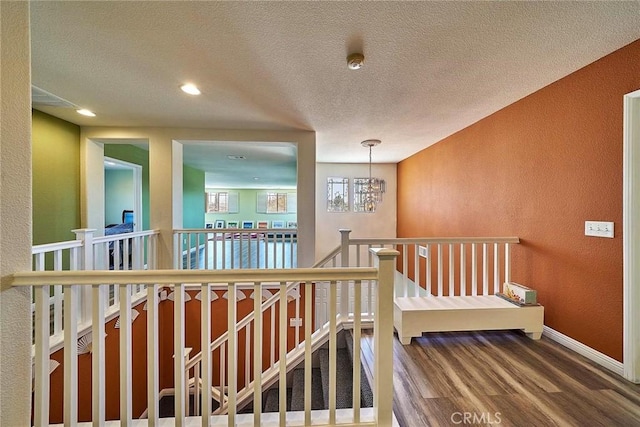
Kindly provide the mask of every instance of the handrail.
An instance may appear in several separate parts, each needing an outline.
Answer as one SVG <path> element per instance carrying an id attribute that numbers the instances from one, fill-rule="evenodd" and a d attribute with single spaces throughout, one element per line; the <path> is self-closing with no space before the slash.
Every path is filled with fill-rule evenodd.
<path id="1" fill-rule="evenodd" d="M 279 301 L 279 292 L 278 291 L 261 304 L 261 313 L 265 312 Z M 341 247 L 337 246 L 329 255 L 314 264 L 311 268 L 316 269 L 322 266 L 331 259 L 340 253 Z M 255 316 L 253 311 L 248 314 L 236 324 L 236 331 L 240 330 L 252 322 Z M 212 351 L 219 347 L 222 343 L 228 340 L 228 330 L 210 344 L 210 351 Z M 202 353 L 201 351 L 193 356 L 187 363 L 185 367 L 186 370 L 190 369 L 200 361 L 202 357 Z M 299 282 L 289 283 L 287 287 L 287 292 L 299 284 Z"/>
<path id="2" fill-rule="evenodd" d="M 84 241 L 80 240 L 74 240 L 68 241 L 51 243 L 36 245 L 32 246 L 32 255 L 60 250 L 70 249 L 82 247 Z"/>
<path id="3" fill-rule="evenodd" d="M 159 230 L 147 230 L 131 232 L 124 233 L 111 235 L 107 236 L 93 237 L 93 244 L 99 243 L 103 243 L 133 238 L 149 236 L 159 234 Z"/>
<path id="4" fill-rule="evenodd" d="M 341 253 L 341 245 L 338 245 L 338 246 L 322 259 L 314 264 L 313 268 L 323 267 L 327 262 L 334 258 Z"/>
<path id="5" fill-rule="evenodd" d="M 413 237 L 409 238 L 353 238 L 349 239 L 350 246 L 358 244 L 362 245 L 407 244 L 447 244 L 472 243 L 480 244 L 484 243 L 488 244 L 499 243 L 520 243 L 520 239 L 517 237 L 421 237 L 423 238 Z"/>
<path id="6" fill-rule="evenodd" d="M 178 283 L 196 282 L 203 283 L 227 282 L 231 283 L 256 282 L 277 282 L 340 281 L 347 275 L 353 280 L 373 280 L 377 278 L 377 269 L 368 267 L 354 267 L 350 268 L 327 268 L 273 269 L 268 270 L 260 269 L 228 270 L 122 270 L 62 271 L 41 271 L 21 272 L 13 274 L 10 279 L 10 286 L 72 285 L 82 285 L 87 286 L 99 283 L 107 283 L 115 285 L 140 284 L 153 284 L 172 285 Z"/>

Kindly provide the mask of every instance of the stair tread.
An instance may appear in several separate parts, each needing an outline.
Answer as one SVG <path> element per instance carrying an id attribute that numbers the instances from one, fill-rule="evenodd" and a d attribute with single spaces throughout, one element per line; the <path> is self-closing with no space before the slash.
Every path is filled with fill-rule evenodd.
<path id="1" fill-rule="evenodd" d="M 279 412 L 279 389 L 276 384 L 276 386 L 268 390 L 265 400 L 264 409 L 264 413 L 271 412 Z M 287 402 L 286 406 L 288 411 L 291 406 L 292 389 L 287 387 Z"/>
<path id="2" fill-rule="evenodd" d="M 373 407 L 373 393 L 365 371 L 364 364 L 362 363 L 360 364 L 361 376 L 361 407 Z M 345 340 L 347 348 L 349 352 L 350 359 L 353 361 L 353 335 L 351 331 L 345 330 Z"/>
<path id="3" fill-rule="evenodd" d="M 292 397 L 290 410 L 295 411 L 304 411 L 304 389 L 305 385 L 304 376 L 304 369 L 297 369 L 293 371 L 292 386 Z M 325 409 L 323 396 L 322 381 L 322 376 L 320 368 L 312 368 L 311 391 L 311 409 L 314 410 Z"/>

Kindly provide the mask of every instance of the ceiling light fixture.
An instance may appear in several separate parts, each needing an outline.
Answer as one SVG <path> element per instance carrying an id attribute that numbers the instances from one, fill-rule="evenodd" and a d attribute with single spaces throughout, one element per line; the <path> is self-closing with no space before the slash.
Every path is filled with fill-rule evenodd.
<path id="1" fill-rule="evenodd" d="M 360 53 L 352 53 L 354 54 L 350 54 L 347 58 L 347 64 L 349 69 L 353 70 L 357 70 L 363 67 L 364 63 L 364 55 Z"/>
<path id="2" fill-rule="evenodd" d="M 91 111 L 87 109 L 78 109 L 77 112 L 78 113 L 85 116 L 90 117 L 94 117 L 97 115 Z"/>
<path id="3" fill-rule="evenodd" d="M 189 83 L 188 83 L 181 86 L 181 90 L 186 93 L 192 95 L 200 95 L 201 93 L 199 89 L 193 84 Z"/>
<path id="4" fill-rule="evenodd" d="M 385 191 L 386 187 L 385 181 L 377 178 L 372 178 L 372 147 L 379 145 L 382 141 L 375 139 L 370 139 L 361 142 L 361 145 L 369 148 L 369 176 L 365 183 L 364 188 L 360 190 L 360 199 L 363 205 L 363 212 L 374 213 L 378 204 L 382 202 L 382 196 Z"/>
<path id="5" fill-rule="evenodd" d="M 244 160 L 247 158 L 243 155 L 228 155 L 227 158 L 231 160 Z"/>

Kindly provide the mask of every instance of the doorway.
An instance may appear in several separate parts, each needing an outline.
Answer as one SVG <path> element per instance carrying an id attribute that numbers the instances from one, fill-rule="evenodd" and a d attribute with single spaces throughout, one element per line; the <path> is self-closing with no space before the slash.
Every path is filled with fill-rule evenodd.
<path id="1" fill-rule="evenodd" d="M 624 377 L 635 383 L 640 383 L 640 220 L 640 90 L 624 95 L 623 148 L 623 326 L 623 355 Z"/>
<path id="2" fill-rule="evenodd" d="M 111 226 L 124 223 L 133 223 L 133 231 L 140 231 L 143 229 L 142 224 L 142 166 L 113 158 L 108 157 L 104 157 L 104 209 L 105 227 Z"/>

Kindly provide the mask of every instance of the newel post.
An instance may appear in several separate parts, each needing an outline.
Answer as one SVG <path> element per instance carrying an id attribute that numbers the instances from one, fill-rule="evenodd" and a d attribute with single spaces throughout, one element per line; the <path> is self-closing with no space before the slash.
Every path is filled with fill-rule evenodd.
<path id="1" fill-rule="evenodd" d="M 396 267 L 396 259 L 399 254 L 396 250 L 384 248 L 373 248 L 369 250 L 375 255 L 378 272 L 378 281 L 374 325 L 374 381 L 375 385 L 374 394 L 374 407 L 378 426 L 392 426 L 393 378 L 393 327 L 394 289 L 394 275 Z"/>
<path id="2" fill-rule="evenodd" d="M 341 267 L 345 268 L 350 266 L 349 254 L 350 244 L 350 229 L 340 229 L 339 231 L 341 234 Z M 349 287 L 345 285 L 340 285 L 340 316 L 344 318 L 348 318 L 349 312 Z"/>
<path id="3" fill-rule="evenodd" d="M 94 270 L 94 245 L 93 240 L 96 229 L 76 229 L 71 231 L 76 234 L 76 240 L 81 240 L 82 242 L 81 252 L 78 259 L 72 261 L 71 269 L 83 270 L 84 271 Z M 80 323 L 90 322 L 92 317 L 92 290 L 90 286 L 83 286 L 80 295 Z"/>

